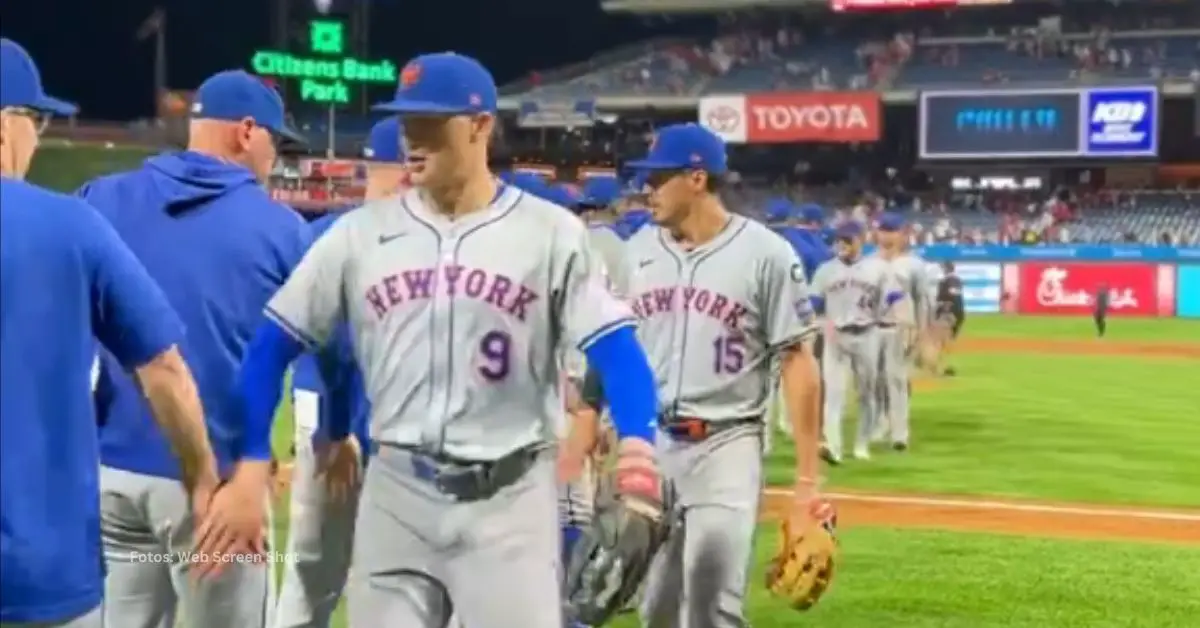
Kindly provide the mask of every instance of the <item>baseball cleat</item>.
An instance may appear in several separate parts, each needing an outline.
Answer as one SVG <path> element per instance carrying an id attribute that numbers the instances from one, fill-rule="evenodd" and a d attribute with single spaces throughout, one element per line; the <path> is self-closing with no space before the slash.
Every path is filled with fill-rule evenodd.
<path id="1" fill-rule="evenodd" d="M 866 461 L 871 459 L 870 451 L 868 447 L 864 445 L 859 445 L 861 446 L 856 446 L 853 452 L 853 457 L 858 460 Z"/>
<path id="2" fill-rule="evenodd" d="M 908 448 L 908 444 L 904 442 L 893 442 L 892 445 L 892 449 L 897 452 L 905 452 Z"/>
<path id="3" fill-rule="evenodd" d="M 827 463 L 835 466 L 841 464 L 841 456 L 835 453 L 826 446 L 822 445 L 820 449 L 820 457 Z"/>

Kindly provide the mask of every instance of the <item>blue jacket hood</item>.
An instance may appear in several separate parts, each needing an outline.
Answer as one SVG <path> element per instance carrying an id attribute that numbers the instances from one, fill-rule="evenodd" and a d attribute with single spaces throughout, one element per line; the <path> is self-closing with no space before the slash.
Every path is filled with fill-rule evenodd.
<path id="1" fill-rule="evenodd" d="M 246 185 L 259 185 L 254 174 L 245 167 L 196 152 L 183 151 L 157 155 L 147 160 L 145 165 L 165 201 L 166 210 L 170 213 L 178 213 L 189 210 Z"/>

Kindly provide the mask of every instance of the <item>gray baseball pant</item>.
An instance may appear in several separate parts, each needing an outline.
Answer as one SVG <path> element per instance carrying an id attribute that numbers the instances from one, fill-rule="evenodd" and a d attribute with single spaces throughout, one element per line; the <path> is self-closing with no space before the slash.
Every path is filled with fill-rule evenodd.
<path id="1" fill-rule="evenodd" d="M 275 604 L 270 561 L 227 565 L 218 577 L 202 580 L 189 576 L 194 527 L 188 496 L 179 482 L 102 466 L 100 475 L 101 497 L 101 531 L 108 571 L 105 590 L 104 625 L 116 628 L 175 628 L 177 616 L 182 616 L 187 628 L 266 628 Z M 270 520 L 264 522 L 270 535 Z"/>
<path id="2" fill-rule="evenodd" d="M 557 511 L 558 493 L 553 451 L 544 451 L 522 477 L 487 499 L 460 502 L 417 473 L 418 455 L 395 446 L 379 444 L 367 469 L 357 521 L 348 594 L 349 628 L 444 628 L 454 612 L 465 626 L 495 628 L 562 628 L 559 572 L 560 548 Z"/>
<path id="3" fill-rule="evenodd" d="M 678 525 L 655 557 L 647 576 L 641 612 L 645 628 L 743 628 L 749 625 L 744 615 L 744 605 L 762 487 L 762 421 L 730 427 L 700 442 L 677 441 L 660 432 L 657 438 L 659 464 L 664 477 L 674 482 L 679 506 Z"/>
<path id="4" fill-rule="evenodd" d="M 329 495 L 321 478 L 317 477 L 317 458 L 310 438 L 297 438 L 290 501 L 290 525 L 286 554 L 289 558 L 284 567 L 274 628 L 328 628 L 347 581 L 354 539 L 354 526 L 359 497 L 356 492 L 346 500 L 335 500 Z"/>

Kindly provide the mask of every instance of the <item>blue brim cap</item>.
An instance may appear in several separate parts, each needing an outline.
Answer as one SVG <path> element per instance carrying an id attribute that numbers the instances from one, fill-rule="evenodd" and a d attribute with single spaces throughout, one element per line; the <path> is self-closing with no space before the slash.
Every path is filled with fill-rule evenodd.
<path id="1" fill-rule="evenodd" d="M 399 114 L 464 115 L 496 112 L 498 102 L 498 94 L 494 79 L 489 71 L 475 59 L 454 53 L 440 53 L 419 56 L 411 61 L 402 69 L 398 88 L 392 100 L 374 105 L 372 110 Z"/>
<path id="2" fill-rule="evenodd" d="M 703 127 L 693 123 L 672 125 L 660 129 L 645 158 L 626 162 L 626 167 L 639 171 L 668 170 L 701 170 L 714 174 L 724 174 L 728 169 L 725 143 L 722 139 Z"/>
<path id="3" fill-rule="evenodd" d="M 77 105 L 51 96 L 44 96 L 28 106 L 32 109 L 46 113 L 63 116 L 72 116 L 78 113 L 79 109 Z"/>

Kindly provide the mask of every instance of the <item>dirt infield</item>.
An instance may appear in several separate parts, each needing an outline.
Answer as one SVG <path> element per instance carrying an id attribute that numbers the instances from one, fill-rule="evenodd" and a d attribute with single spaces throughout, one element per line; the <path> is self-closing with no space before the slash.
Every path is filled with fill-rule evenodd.
<path id="1" fill-rule="evenodd" d="M 954 349 L 956 353 L 1022 353 L 1068 355 L 1097 355 L 1184 358 L 1200 359 L 1200 343 L 1160 343 L 1116 341 L 1102 339 L 1086 340 L 1055 340 L 983 338 L 979 339 L 963 339 L 956 344 Z"/>
<path id="2" fill-rule="evenodd" d="M 838 506 L 839 526 L 910 527 L 1049 537 L 1147 541 L 1200 544 L 1200 511 L 1132 509 L 1095 505 L 1004 501 L 918 495 L 890 495 L 858 493 L 835 493 L 830 496 Z M 790 504 L 790 493 L 777 489 L 768 489 L 763 508 L 764 519 L 777 519 Z"/>

